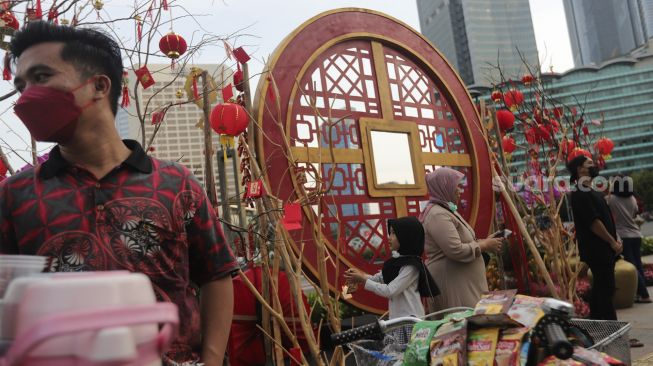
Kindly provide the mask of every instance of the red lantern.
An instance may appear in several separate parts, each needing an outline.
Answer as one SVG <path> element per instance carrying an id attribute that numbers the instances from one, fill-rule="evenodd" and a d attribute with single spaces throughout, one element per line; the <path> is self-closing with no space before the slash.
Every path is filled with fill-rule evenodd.
<path id="1" fill-rule="evenodd" d="M 567 154 L 573 150 L 574 150 L 575 146 L 576 146 L 574 141 L 573 140 L 565 139 L 560 142 L 559 147 L 563 154 Z"/>
<path id="2" fill-rule="evenodd" d="M 11 11 L 4 11 L 0 16 L 0 27 L 2 27 L 13 28 L 14 30 L 18 30 L 20 26 L 18 20 L 15 16 Z"/>
<path id="3" fill-rule="evenodd" d="M 186 52 L 187 48 L 187 43 L 183 37 L 173 32 L 167 34 L 160 40 L 159 45 L 161 51 L 168 57 L 174 60 L 178 58 Z"/>
<path id="4" fill-rule="evenodd" d="M 514 139 L 510 136 L 507 135 L 502 138 L 502 143 L 503 151 L 507 153 L 511 153 L 515 151 L 516 147 L 516 143 Z"/>
<path id="5" fill-rule="evenodd" d="M 233 82 L 235 87 L 238 91 L 243 92 L 244 90 L 244 86 L 243 82 L 244 80 L 243 73 L 239 68 L 233 75 Z"/>
<path id="6" fill-rule="evenodd" d="M 513 113 L 512 112 L 505 109 L 501 109 L 496 112 L 496 115 L 499 126 L 502 132 L 510 129 L 514 127 L 515 117 Z"/>
<path id="7" fill-rule="evenodd" d="M 520 105 L 524 102 L 524 96 L 522 92 L 516 89 L 511 89 L 503 95 L 505 105 L 509 108 L 511 109 L 515 108 Z"/>
<path id="8" fill-rule="evenodd" d="M 603 137 L 596 142 L 595 147 L 597 152 L 602 156 L 609 155 L 613 151 L 614 147 L 614 143 L 611 139 L 604 137 Z"/>
<path id="9" fill-rule="evenodd" d="M 491 98 L 495 103 L 499 103 L 503 99 L 503 95 L 500 91 L 494 90 L 491 94 Z"/>
<path id="10" fill-rule="evenodd" d="M 575 148 L 569 155 L 567 159 L 567 161 L 570 161 L 579 156 L 583 155 L 589 158 L 592 158 L 592 156 L 590 152 L 584 149 L 579 148 Z"/>
<path id="11" fill-rule="evenodd" d="M 534 78 L 531 74 L 527 74 L 522 77 L 522 83 L 527 86 L 528 86 L 533 82 Z"/>
<path id="12" fill-rule="evenodd" d="M 211 126 L 216 133 L 224 135 L 236 136 L 244 132 L 248 125 L 249 119 L 245 109 L 241 105 L 233 103 L 224 103 L 216 106 L 211 112 L 210 119 Z"/>

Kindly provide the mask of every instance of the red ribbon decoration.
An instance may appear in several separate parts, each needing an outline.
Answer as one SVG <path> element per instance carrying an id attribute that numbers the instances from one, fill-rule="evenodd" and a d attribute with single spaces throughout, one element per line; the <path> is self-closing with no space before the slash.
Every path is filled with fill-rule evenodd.
<path id="1" fill-rule="evenodd" d="M 42 18 L 43 14 L 42 11 L 41 0 L 37 0 L 36 5 L 35 16 L 39 18 L 39 19 Z"/>
<path id="2" fill-rule="evenodd" d="M 124 70 L 123 75 L 122 85 L 123 84 L 122 92 L 121 107 L 125 108 L 129 106 L 130 104 L 129 92 L 128 87 L 128 78 L 127 80 L 128 72 Z"/>
<path id="3" fill-rule="evenodd" d="M 167 11 L 168 9 L 168 5 L 167 0 L 162 0 L 161 3 L 161 7 L 162 5 L 163 9 Z"/>

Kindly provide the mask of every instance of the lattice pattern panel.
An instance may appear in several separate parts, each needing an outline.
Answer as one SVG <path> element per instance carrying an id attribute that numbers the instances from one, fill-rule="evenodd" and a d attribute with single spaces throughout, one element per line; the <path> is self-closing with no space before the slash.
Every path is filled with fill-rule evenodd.
<path id="1" fill-rule="evenodd" d="M 455 153 L 464 154 L 469 153 L 465 142 L 462 133 L 459 128 L 453 127 L 446 127 L 427 124 L 418 124 L 418 128 L 419 132 L 422 151 L 426 152 L 441 153 Z"/>
<path id="2" fill-rule="evenodd" d="M 394 116 L 398 119 L 419 121 L 425 119 L 437 121 L 437 125 L 450 126 L 458 125 L 446 100 L 431 79 L 416 65 L 392 49 L 385 48 L 385 57 Z"/>
<path id="3" fill-rule="evenodd" d="M 324 117 L 310 114 L 297 114 L 295 117 L 295 122 L 293 130 L 294 134 L 292 137 L 294 146 L 311 147 L 324 147 L 360 149 L 360 141 L 358 129 L 356 121 L 350 118 L 331 118 L 330 120 Z"/>
<path id="4" fill-rule="evenodd" d="M 302 87 L 296 96 L 294 112 L 302 112 L 294 115 L 297 127 L 291 127 L 291 137 L 296 139 L 295 146 L 305 146 L 316 147 L 324 144 L 329 136 L 326 127 L 344 117 L 359 113 L 368 116 L 380 116 L 380 106 L 378 97 L 376 77 L 373 65 L 370 42 L 351 41 L 331 47 L 325 54 L 315 61 L 301 82 Z M 355 132 L 351 137 L 351 141 L 339 143 L 338 148 L 358 148 L 358 132 L 350 123 L 342 122 L 331 133 L 332 140 L 342 140 L 348 133 Z"/>

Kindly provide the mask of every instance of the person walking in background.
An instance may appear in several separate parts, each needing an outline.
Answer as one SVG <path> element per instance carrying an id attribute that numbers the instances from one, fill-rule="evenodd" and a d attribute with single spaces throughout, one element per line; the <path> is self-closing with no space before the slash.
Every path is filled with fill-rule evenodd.
<path id="1" fill-rule="evenodd" d="M 603 193 L 597 191 L 592 188 L 592 180 L 598 176 L 599 172 L 598 168 L 591 159 L 585 156 L 578 156 L 568 163 L 567 168 L 570 173 L 570 181 L 576 184 L 571 194 L 571 203 L 580 257 L 581 261 L 587 263 L 592 272 L 593 280 L 590 302 L 590 318 L 601 320 L 617 320 L 617 315 L 613 303 L 615 288 L 615 267 L 616 257 L 622 252 L 622 244 L 617 235 L 615 224 Z"/>
<path id="2" fill-rule="evenodd" d="M 621 175 L 612 180 L 611 194 L 605 198 L 611 210 L 615 221 L 617 233 L 623 242 L 623 255 L 625 259 L 636 267 L 638 276 L 637 295 L 635 302 L 640 303 L 652 303 L 646 287 L 646 283 L 641 258 L 641 249 L 642 235 L 636 220 L 638 212 L 638 206 L 634 194 L 632 178 Z"/>
<path id="3" fill-rule="evenodd" d="M 401 218 L 388 220 L 388 230 L 390 246 L 393 252 L 392 258 L 385 261 L 381 271 L 374 275 L 370 275 L 355 269 L 350 269 L 344 274 L 349 283 L 364 283 L 364 289 L 389 299 L 389 319 L 405 316 L 423 317 L 425 313 L 420 297 L 433 297 L 439 293 L 438 287 L 424 265 L 422 258 L 424 250 L 424 230 L 416 217 L 403 217 Z M 406 345 L 411 336 L 412 325 L 402 327 L 391 335 L 399 344 Z"/>
<path id="4" fill-rule="evenodd" d="M 482 293 L 488 291 L 485 263 L 482 256 L 483 252 L 498 251 L 501 247 L 502 239 L 496 238 L 477 239 L 474 230 L 457 212 L 457 204 L 460 198 L 461 189 L 460 184 L 464 176 L 461 172 L 448 168 L 439 168 L 425 176 L 430 198 L 429 202 L 420 215 L 420 220 L 424 226 L 425 234 L 425 248 L 427 256 L 426 265 L 433 278 L 438 282 L 441 294 L 429 301 L 429 311 L 436 311 L 456 306 L 474 307 L 480 298 Z"/>

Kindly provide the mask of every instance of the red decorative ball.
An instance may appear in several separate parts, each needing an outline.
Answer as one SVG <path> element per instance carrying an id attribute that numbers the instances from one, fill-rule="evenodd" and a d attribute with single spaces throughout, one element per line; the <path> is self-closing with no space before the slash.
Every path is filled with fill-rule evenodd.
<path id="1" fill-rule="evenodd" d="M 496 103 L 500 103 L 503 98 L 503 94 L 499 91 L 496 90 L 491 93 L 491 99 Z"/>
<path id="2" fill-rule="evenodd" d="M 235 87 L 238 91 L 243 92 L 244 90 L 244 83 L 243 85 L 244 79 L 243 73 L 241 70 L 237 70 L 233 75 L 233 82 Z"/>
<path id="3" fill-rule="evenodd" d="M 534 79 L 533 75 L 529 74 L 527 74 L 522 77 L 522 83 L 527 86 L 531 84 L 532 83 Z"/>
<path id="4" fill-rule="evenodd" d="M 524 102 L 524 96 L 522 92 L 516 89 L 510 89 L 510 90 L 506 92 L 503 96 L 505 105 L 509 108 L 520 105 Z"/>
<path id="5" fill-rule="evenodd" d="M 216 133 L 225 135 L 236 136 L 245 131 L 248 125 L 249 119 L 245 109 L 241 105 L 233 103 L 225 103 L 215 106 L 211 113 L 210 118 L 211 126 Z"/>
<path id="6" fill-rule="evenodd" d="M 507 153 L 511 153 L 515 151 L 516 147 L 516 143 L 514 139 L 510 136 L 505 135 L 502 139 L 502 143 L 503 151 Z"/>
<path id="7" fill-rule="evenodd" d="M 515 119 L 515 118 L 514 114 L 510 111 L 505 109 L 502 109 L 497 111 L 496 115 L 499 126 L 502 132 L 510 129 L 514 127 Z"/>
<path id="8" fill-rule="evenodd" d="M 4 11 L 0 16 L 0 27 L 4 27 L 13 28 L 14 30 L 18 30 L 20 26 L 18 20 L 12 12 L 8 11 Z"/>
<path id="9" fill-rule="evenodd" d="M 173 32 L 171 32 L 162 37 L 159 43 L 160 50 L 168 57 L 172 59 L 177 59 L 187 51 L 187 43 L 183 37 Z"/>
<path id="10" fill-rule="evenodd" d="M 613 151 L 614 147 L 614 143 L 611 139 L 604 137 L 603 137 L 596 142 L 595 146 L 596 150 L 599 154 L 603 156 L 608 155 Z"/>
<path id="11" fill-rule="evenodd" d="M 576 148 L 570 153 L 567 159 L 567 161 L 570 161 L 579 156 L 583 155 L 589 158 L 592 158 L 592 156 L 590 152 L 584 149 L 580 148 Z"/>

